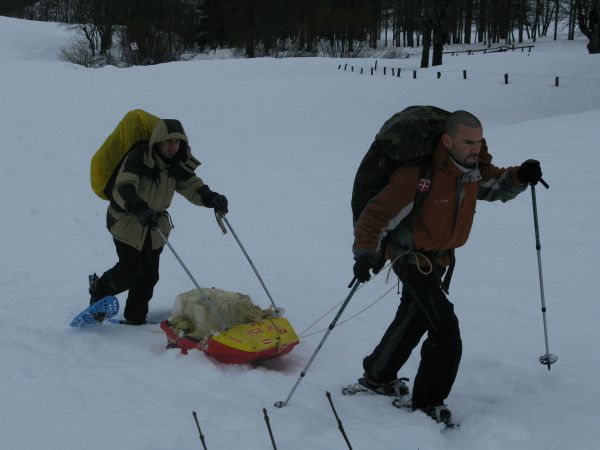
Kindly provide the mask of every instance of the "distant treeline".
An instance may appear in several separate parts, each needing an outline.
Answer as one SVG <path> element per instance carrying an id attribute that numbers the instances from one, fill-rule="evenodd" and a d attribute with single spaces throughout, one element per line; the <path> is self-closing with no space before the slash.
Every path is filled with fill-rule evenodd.
<path id="1" fill-rule="evenodd" d="M 349 57 L 363 55 L 371 49 L 386 47 L 424 47 L 422 66 L 428 66 L 430 46 L 433 50 L 432 65 L 441 65 L 443 44 L 478 43 L 491 45 L 498 42 L 517 43 L 553 34 L 555 39 L 559 31 L 567 31 L 568 39 L 573 39 L 576 26 L 590 38 L 589 52 L 600 53 L 600 0 L 42 0 L 38 1 L 16 0 L 1 0 L 0 13 L 29 19 L 54 21 L 72 24 L 78 28 L 93 55 L 106 55 L 116 46 L 132 63 L 149 64 L 177 59 L 183 52 L 222 48 L 231 48 L 248 57 L 263 56 L 308 56 L 321 55 Z"/>

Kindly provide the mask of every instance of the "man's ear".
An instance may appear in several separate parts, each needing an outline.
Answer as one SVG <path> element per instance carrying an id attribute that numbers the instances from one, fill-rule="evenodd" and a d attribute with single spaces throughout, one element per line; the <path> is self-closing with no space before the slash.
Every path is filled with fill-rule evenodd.
<path id="1" fill-rule="evenodd" d="M 447 133 L 443 133 L 441 138 L 442 140 L 443 145 L 447 148 L 452 148 L 452 137 Z"/>

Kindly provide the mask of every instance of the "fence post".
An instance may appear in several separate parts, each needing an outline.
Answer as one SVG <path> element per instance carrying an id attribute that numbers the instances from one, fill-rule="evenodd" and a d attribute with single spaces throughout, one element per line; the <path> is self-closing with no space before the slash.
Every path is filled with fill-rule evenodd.
<path id="1" fill-rule="evenodd" d="M 387 69 L 385 65 L 383 69 L 383 74 L 386 75 L 386 69 Z"/>
<path id="2" fill-rule="evenodd" d="M 354 70 L 354 68 L 352 65 L 351 67 L 351 72 L 355 71 Z"/>
<path id="3" fill-rule="evenodd" d="M 338 70 L 342 69 L 341 68 L 341 64 L 338 65 Z"/>
<path id="4" fill-rule="evenodd" d="M 508 74 L 505 74 L 504 77 L 505 84 L 508 84 L 508 78 L 509 78 Z"/>
<path id="5" fill-rule="evenodd" d="M 416 79 L 417 77 L 417 71 L 415 70 L 413 70 L 413 79 Z"/>
<path id="6" fill-rule="evenodd" d="M 555 87 L 559 87 L 559 78 L 557 75 L 555 78 Z"/>
<path id="7" fill-rule="evenodd" d="M 440 79 L 441 77 L 441 72 L 437 72 L 437 79 Z"/>
<path id="8" fill-rule="evenodd" d="M 347 62 L 344 66 L 344 71 L 348 70 L 347 69 Z"/>
<path id="9" fill-rule="evenodd" d="M 463 70 L 463 79 L 467 79 L 467 70 Z"/>
<path id="10" fill-rule="evenodd" d="M 397 71 L 397 77 L 400 77 L 401 72 L 401 68 L 398 68 Z"/>
<path id="11" fill-rule="evenodd" d="M 373 67 L 370 68 L 371 72 L 371 75 L 373 75 Z"/>
<path id="12" fill-rule="evenodd" d="M 377 70 L 377 59 L 375 62 L 374 69 Z"/>
<path id="13" fill-rule="evenodd" d="M 392 76 L 395 76 L 395 69 L 393 68 L 391 68 Z"/>
<path id="14" fill-rule="evenodd" d="M 363 69 L 361 66 L 360 74 L 362 75 L 363 73 Z"/>

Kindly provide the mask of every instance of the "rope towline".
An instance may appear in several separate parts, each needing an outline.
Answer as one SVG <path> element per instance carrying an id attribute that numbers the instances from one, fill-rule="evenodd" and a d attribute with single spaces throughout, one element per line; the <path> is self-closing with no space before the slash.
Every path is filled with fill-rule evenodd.
<path id="1" fill-rule="evenodd" d="M 387 291 L 370 304 L 355 314 L 343 321 L 339 322 L 337 326 L 343 325 L 366 311 L 372 307 L 390 293 L 397 286 L 391 286 Z M 307 334 L 303 334 L 311 328 L 317 323 L 321 320 L 335 308 L 335 306 L 323 316 L 316 322 L 311 325 L 298 336 L 304 338 L 319 334 L 325 332 L 327 328 Z M 340 305 L 338 303 L 336 306 Z"/>
<path id="2" fill-rule="evenodd" d="M 385 284 L 388 284 L 393 265 L 401 258 L 407 255 L 414 255 L 417 262 L 419 257 L 423 258 L 429 267 L 429 270 L 423 270 L 418 263 L 416 265 L 417 269 L 424 275 L 428 275 L 432 273 L 433 269 L 433 265 L 430 259 L 424 254 L 420 252 L 412 250 L 406 250 L 397 256 L 383 267 L 381 271 L 373 275 L 372 279 L 376 278 L 381 273 L 387 268 L 387 274 L 385 278 Z M 342 300 L 334 305 L 300 333 L 299 337 L 303 338 L 308 337 L 325 332 L 327 330 L 324 329 L 307 334 L 306 333 L 317 324 L 338 307 L 344 300 Z M 360 315 L 372 307 L 392 291 L 397 286 L 392 286 L 391 288 L 366 307 L 344 321 L 339 322 L 338 326 L 344 324 Z M 365 285 L 363 283 L 358 287 L 357 292 Z"/>

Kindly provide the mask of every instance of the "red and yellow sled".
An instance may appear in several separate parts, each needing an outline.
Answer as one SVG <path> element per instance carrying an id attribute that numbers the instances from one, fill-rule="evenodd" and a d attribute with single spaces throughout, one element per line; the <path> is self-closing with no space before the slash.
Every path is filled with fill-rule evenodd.
<path id="1" fill-rule="evenodd" d="M 199 340 L 189 336 L 180 336 L 172 329 L 168 320 L 161 322 L 160 326 L 167 336 L 169 348 L 180 348 L 182 353 L 187 354 L 188 350 L 195 349 L 205 352 L 209 356 L 223 363 L 230 364 L 244 364 L 285 355 L 290 352 L 299 343 L 299 339 L 289 321 L 282 317 L 266 319 L 260 322 L 235 325 L 217 334 L 211 335 L 203 340 Z"/>

